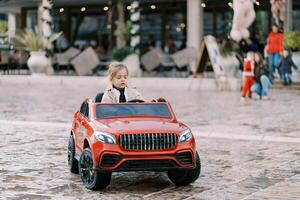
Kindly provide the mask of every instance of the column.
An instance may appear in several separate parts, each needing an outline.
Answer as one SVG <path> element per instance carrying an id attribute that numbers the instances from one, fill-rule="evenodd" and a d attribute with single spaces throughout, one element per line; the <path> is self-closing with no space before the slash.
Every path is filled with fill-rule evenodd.
<path id="1" fill-rule="evenodd" d="M 12 13 L 8 13 L 8 36 L 9 40 L 15 36 L 16 30 L 16 14 Z"/>
<path id="2" fill-rule="evenodd" d="M 291 31 L 293 28 L 293 20 L 292 22 L 293 16 L 293 4 L 292 0 L 286 0 L 286 19 L 284 25 L 284 31 Z"/>
<path id="3" fill-rule="evenodd" d="M 201 6 L 202 1 L 200 0 L 187 0 L 187 46 L 196 48 L 197 51 L 198 49 L 199 51 L 201 42 L 203 35 L 203 10 Z"/>

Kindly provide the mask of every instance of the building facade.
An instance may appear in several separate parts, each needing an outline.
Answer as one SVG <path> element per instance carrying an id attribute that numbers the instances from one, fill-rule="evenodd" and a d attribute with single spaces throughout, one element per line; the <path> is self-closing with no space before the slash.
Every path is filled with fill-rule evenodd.
<path id="1" fill-rule="evenodd" d="M 140 22 L 141 28 L 141 36 L 142 46 L 145 45 L 164 47 L 170 39 L 174 42 L 176 49 L 184 48 L 186 45 L 193 46 L 197 49 L 200 45 L 202 36 L 210 34 L 220 38 L 226 38 L 230 31 L 233 14 L 232 5 L 232 1 L 215 0 L 140 0 L 141 18 Z M 54 0 L 53 11 L 52 10 L 54 32 L 58 32 L 62 31 L 70 44 L 80 47 L 87 44 L 94 45 L 100 45 L 107 51 L 109 47 L 109 36 L 113 31 L 114 24 L 109 20 L 110 4 L 115 1 L 99 0 Z M 41 0 L 0 0 L 0 20 L 8 20 L 8 34 L 10 38 L 25 27 L 33 28 L 38 25 L 38 8 Z M 265 40 L 272 24 L 269 0 L 257 0 L 255 4 L 256 16 L 256 20 L 250 28 L 251 36 L 261 42 Z M 289 20 L 289 29 L 294 30 L 300 30 L 300 1 L 292 0 L 287 0 L 292 10 Z M 124 9 L 126 21 L 129 19 L 130 5 L 131 1 L 124 1 Z"/>

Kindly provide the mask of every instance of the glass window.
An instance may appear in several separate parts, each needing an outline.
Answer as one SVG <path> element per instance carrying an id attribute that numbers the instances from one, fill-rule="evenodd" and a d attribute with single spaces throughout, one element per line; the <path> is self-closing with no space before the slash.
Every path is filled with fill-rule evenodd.
<path id="1" fill-rule="evenodd" d="M 167 39 L 170 38 L 175 44 L 177 50 L 180 49 L 182 49 L 185 44 L 186 37 L 185 36 L 186 30 L 185 17 L 185 13 L 182 13 L 178 12 L 176 13 L 169 13 L 167 16 L 166 26 L 165 27 L 167 35 Z"/>
<path id="2" fill-rule="evenodd" d="M 268 22 L 269 24 L 268 17 L 268 11 L 264 10 L 259 10 L 257 11 L 256 12 L 256 16 L 255 20 L 250 29 L 252 37 L 253 37 L 258 40 L 259 43 L 264 44 L 266 39 L 268 35 Z"/>
<path id="3" fill-rule="evenodd" d="M 231 29 L 232 24 L 233 14 L 231 11 L 226 11 L 222 12 L 217 12 L 216 15 L 216 32 L 217 36 L 219 36 L 224 37 L 228 35 Z"/>
<path id="4" fill-rule="evenodd" d="M 67 16 L 67 12 L 66 8 L 57 8 L 55 9 L 54 10 L 53 16 L 54 32 L 56 32 L 57 33 L 62 31 L 63 32 L 66 34 L 68 27 Z M 61 12 L 58 10 L 63 9 L 63 12 Z"/>
<path id="5" fill-rule="evenodd" d="M 203 21 L 204 25 L 203 29 L 204 35 L 214 34 L 213 33 L 213 13 L 211 12 L 204 11 L 203 16 Z"/>
<path id="6" fill-rule="evenodd" d="M 141 116 L 162 117 L 166 117 L 170 118 L 172 116 L 167 105 L 162 103 L 158 103 L 160 104 L 100 104 L 96 105 L 96 118 L 105 118 L 116 117 L 135 116 Z"/>
<path id="7" fill-rule="evenodd" d="M 107 26 L 108 19 L 106 14 L 100 15 L 90 15 L 80 16 L 73 14 L 72 13 L 71 22 L 71 26 L 72 28 L 71 33 L 71 37 L 74 45 L 80 48 L 84 47 L 86 45 L 90 45 L 94 47 L 100 45 L 105 49 L 107 49 L 108 45 L 108 41 L 107 39 L 108 35 L 108 31 Z"/>
<path id="8" fill-rule="evenodd" d="M 295 30 L 300 31 L 300 19 L 299 21 L 300 17 L 300 9 L 295 10 L 297 9 L 293 10 L 293 21 L 292 19 L 293 23 L 293 30 Z"/>
<path id="9" fill-rule="evenodd" d="M 34 29 L 38 24 L 38 14 L 37 9 L 29 9 L 31 10 L 27 10 L 26 19 L 26 27 L 29 28 Z"/>
<path id="10" fill-rule="evenodd" d="M 148 13 L 141 13 L 141 19 L 140 23 L 141 27 L 141 38 L 142 44 L 140 45 L 146 45 L 144 44 L 149 43 L 154 46 L 159 47 L 161 46 L 161 17 L 160 13 L 150 13 L 146 12 Z"/>

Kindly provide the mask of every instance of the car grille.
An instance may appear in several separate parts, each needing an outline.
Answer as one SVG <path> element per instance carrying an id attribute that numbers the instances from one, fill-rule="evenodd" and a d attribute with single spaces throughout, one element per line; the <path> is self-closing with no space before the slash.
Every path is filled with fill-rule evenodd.
<path id="1" fill-rule="evenodd" d="M 121 147 L 128 150 L 163 150 L 172 148 L 176 145 L 177 141 L 177 135 L 174 133 L 145 133 L 141 134 L 121 134 L 119 138 L 119 142 Z"/>

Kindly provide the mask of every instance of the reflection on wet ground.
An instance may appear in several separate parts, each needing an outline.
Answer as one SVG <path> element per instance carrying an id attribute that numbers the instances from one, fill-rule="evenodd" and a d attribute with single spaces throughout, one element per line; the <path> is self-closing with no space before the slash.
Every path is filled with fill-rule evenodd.
<path id="1" fill-rule="evenodd" d="M 178 117 L 201 132 L 213 132 L 231 134 L 240 134 L 245 136 L 243 140 L 235 139 L 228 137 L 223 138 L 205 137 L 196 136 L 198 150 L 202 159 L 202 170 L 200 178 L 192 185 L 184 187 L 177 187 L 170 182 L 165 173 L 143 172 L 114 173 L 110 184 L 104 191 L 90 191 L 85 189 L 81 183 L 79 176 L 69 173 L 67 165 L 67 145 L 72 115 L 86 96 L 91 96 L 98 91 L 95 86 L 87 85 L 68 85 L 64 87 L 55 85 L 5 85 L 0 85 L 1 93 L 0 104 L 1 108 L 0 119 L 0 199 L 118 199 L 250 199 L 298 199 L 300 195 L 300 146 L 299 142 L 287 143 L 280 141 L 274 142 L 259 140 L 246 140 L 252 135 L 291 137 L 300 138 L 300 125 L 299 121 L 300 111 L 299 91 L 272 91 L 272 99 L 268 101 L 249 101 L 244 104 L 239 102 L 239 94 L 232 92 L 201 92 L 197 93 L 182 92 L 180 97 L 176 91 L 167 91 L 149 88 L 143 88 L 146 93 L 146 98 L 152 99 L 158 96 L 164 96 L 171 100 Z"/>

